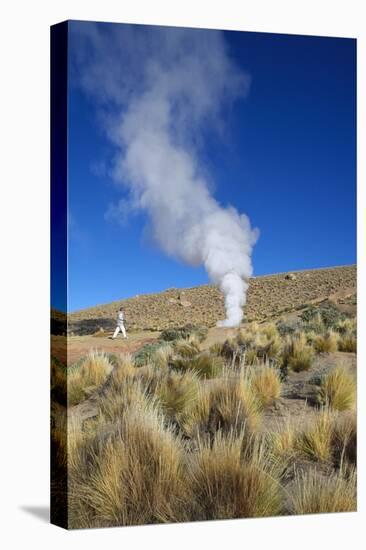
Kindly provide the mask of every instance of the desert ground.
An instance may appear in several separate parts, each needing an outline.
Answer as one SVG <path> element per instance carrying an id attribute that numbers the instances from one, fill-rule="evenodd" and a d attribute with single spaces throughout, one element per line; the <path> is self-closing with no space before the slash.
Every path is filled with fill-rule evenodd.
<path id="1" fill-rule="evenodd" d="M 61 315 L 56 315 L 56 334 L 52 335 L 52 403 L 53 493 L 60 505 L 55 521 L 70 528 L 76 528 L 343 511 L 356 510 L 356 368 L 357 346 L 356 306 L 356 266 L 288 273 L 251 279 L 243 325 L 235 329 L 216 328 L 216 321 L 224 316 L 222 297 L 216 287 L 208 286 L 186 289 L 171 289 L 156 295 L 144 295 L 69 314 L 67 332 Z M 116 311 L 121 304 L 125 308 L 129 339 L 110 340 Z M 68 514 L 63 499 L 67 485 Z"/>

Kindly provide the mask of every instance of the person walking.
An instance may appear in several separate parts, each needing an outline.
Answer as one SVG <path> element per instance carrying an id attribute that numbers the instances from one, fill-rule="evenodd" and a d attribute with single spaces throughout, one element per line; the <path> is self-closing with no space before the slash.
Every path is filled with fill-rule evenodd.
<path id="1" fill-rule="evenodd" d="M 118 312 L 117 317 L 117 326 L 114 333 L 111 339 L 115 339 L 120 331 L 121 331 L 125 339 L 127 339 L 128 338 L 124 324 L 125 319 L 124 316 L 123 308 L 121 307 Z"/>

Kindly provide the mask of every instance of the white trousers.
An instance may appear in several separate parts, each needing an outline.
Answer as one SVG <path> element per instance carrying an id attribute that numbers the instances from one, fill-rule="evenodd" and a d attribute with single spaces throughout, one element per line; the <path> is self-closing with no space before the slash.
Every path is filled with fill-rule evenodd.
<path id="1" fill-rule="evenodd" d="M 125 339 L 127 336 L 125 328 L 123 324 L 121 324 L 116 327 L 116 328 L 112 338 L 114 339 L 118 335 L 119 331 L 121 331 Z"/>

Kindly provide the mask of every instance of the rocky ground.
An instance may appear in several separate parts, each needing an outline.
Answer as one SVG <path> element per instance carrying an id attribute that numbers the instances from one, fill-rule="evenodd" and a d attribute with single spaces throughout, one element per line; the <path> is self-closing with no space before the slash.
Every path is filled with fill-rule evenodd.
<path id="1" fill-rule="evenodd" d="M 81 335 L 92 334 L 101 329 L 109 332 L 113 329 L 116 312 L 120 306 L 124 306 L 128 331 L 159 331 L 172 326 L 180 326 L 190 323 L 214 327 L 219 319 L 224 319 L 224 302 L 222 294 L 216 286 L 209 285 L 185 289 L 172 288 L 157 294 L 141 295 L 78 311 L 70 314 L 68 320 L 68 334 Z M 309 305 L 319 303 L 325 300 L 334 300 L 345 310 L 355 307 L 356 300 L 356 265 L 332 268 L 303 271 L 251 278 L 245 309 L 245 317 L 247 321 L 263 321 L 296 311 Z"/>

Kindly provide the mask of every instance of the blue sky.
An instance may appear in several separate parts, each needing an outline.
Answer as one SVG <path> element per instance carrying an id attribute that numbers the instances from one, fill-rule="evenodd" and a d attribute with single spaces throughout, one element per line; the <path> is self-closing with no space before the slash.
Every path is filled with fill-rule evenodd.
<path id="1" fill-rule="evenodd" d="M 232 104 L 225 114 L 222 132 L 205 131 L 199 151 L 201 165 L 209 175 L 214 188 L 214 196 L 223 206 L 232 205 L 240 212 L 246 213 L 260 233 L 252 258 L 255 275 L 356 263 L 356 234 L 355 69 L 356 41 L 349 39 L 309 37 L 241 32 L 223 32 L 230 56 L 251 78 L 249 93 Z M 203 267 L 193 268 L 166 256 L 150 240 L 146 230 L 146 215 L 142 212 L 129 216 L 123 225 L 105 216 L 109 206 L 122 198 L 124 192 L 111 176 L 111 165 L 117 152 L 102 126 L 97 100 L 81 88 L 70 70 L 69 83 L 69 138 L 68 181 L 70 224 L 69 247 L 69 311 L 139 294 L 159 291 L 171 287 L 188 287 L 208 283 L 207 275 Z M 72 40 L 71 48 L 77 48 L 78 40 Z"/>

